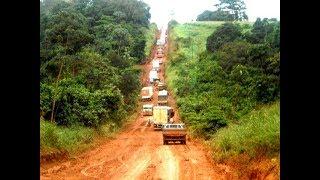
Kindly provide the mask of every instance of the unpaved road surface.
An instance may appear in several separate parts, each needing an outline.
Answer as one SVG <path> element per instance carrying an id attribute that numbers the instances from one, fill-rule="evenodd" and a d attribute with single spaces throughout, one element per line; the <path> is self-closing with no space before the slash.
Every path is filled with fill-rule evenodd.
<path id="1" fill-rule="evenodd" d="M 115 139 L 109 140 L 98 147 L 84 153 L 75 158 L 60 162 L 41 164 L 41 179 L 133 179 L 164 179 L 168 180 L 185 179 L 228 179 L 228 168 L 216 165 L 212 162 L 210 157 L 207 152 L 210 152 L 200 143 L 187 137 L 187 144 L 183 145 L 177 144 L 163 145 L 162 135 L 161 131 L 154 131 L 152 126 L 148 125 L 147 121 L 150 116 L 145 116 L 139 115 L 123 132 L 119 133 Z M 144 85 L 151 67 L 151 63 L 149 62 L 141 67 L 143 71 L 141 79 Z M 174 100 L 169 93 L 169 105 L 175 107 L 175 121 L 179 121 L 179 117 Z M 165 55 L 164 61 L 159 74 L 162 81 L 164 80 L 164 67 L 167 59 Z M 157 90 L 154 94 L 153 104 L 157 103 Z"/>

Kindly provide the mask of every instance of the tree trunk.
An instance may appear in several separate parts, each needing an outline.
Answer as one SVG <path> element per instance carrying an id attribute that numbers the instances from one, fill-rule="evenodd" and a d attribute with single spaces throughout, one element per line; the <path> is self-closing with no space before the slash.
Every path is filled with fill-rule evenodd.
<path id="1" fill-rule="evenodd" d="M 73 66 L 73 78 L 75 75 L 75 65 L 73 63 L 72 68 Z"/>
<path id="2" fill-rule="evenodd" d="M 54 98 L 53 101 L 52 108 L 51 117 L 50 121 L 53 122 L 54 116 L 54 112 L 56 101 Z M 58 81 L 60 78 L 61 73 L 62 71 L 63 63 L 61 63 L 59 71 L 56 82 L 56 87 L 58 82 Z"/>

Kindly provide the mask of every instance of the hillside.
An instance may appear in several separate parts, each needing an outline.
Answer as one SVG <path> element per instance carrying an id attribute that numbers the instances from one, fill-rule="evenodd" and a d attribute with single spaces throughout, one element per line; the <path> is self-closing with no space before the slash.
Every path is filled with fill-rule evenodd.
<path id="1" fill-rule="evenodd" d="M 279 57 L 280 51 L 277 44 L 277 23 L 269 22 L 264 25 L 270 27 L 270 35 L 261 36 L 261 29 L 259 32 L 257 23 L 248 23 L 224 24 L 224 22 L 201 22 L 181 24 L 171 22 L 170 31 L 169 56 L 171 60 L 166 69 L 168 83 L 176 98 L 182 120 L 189 125 L 189 130 L 193 137 L 203 138 L 212 148 L 215 160 L 222 162 L 229 162 L 231 167 L 233 162 L 239 162 L 235 167 L 239 169 L 240 176 L 249 176 L 252 171 L 250 164 L 246 170 L 242 155 L 254 158 L 251 165 L 261 156 L 268 162 L 274 158 L 278 159 L 279 151 L 280 126 L 279 101 Z M 273 173 L 278 175 L 279 165 Z M 258 169 L 262 174 L 268 170 Z M 236 38 L 230 40 L 233 34 Z"/>

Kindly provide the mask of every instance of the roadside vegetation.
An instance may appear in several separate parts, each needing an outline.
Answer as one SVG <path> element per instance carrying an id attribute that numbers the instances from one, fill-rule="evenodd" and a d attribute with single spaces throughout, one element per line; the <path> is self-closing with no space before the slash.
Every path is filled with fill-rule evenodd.
<path id="1" fill-rule="evenodd" d="M 88 145 L 98 136 L 109 137 L 120 128 L 136 108 L 139 91 L 141 86 L 139 80 L 140 70 L 134 66 L 143 61 L 154 40 L 151 34 L 156 31 L 154 25 L 149 26 L 150 9 L 143 1 L 133 0 L 77 0 L 73 1 L 55 0 L 40 1 L 40 124 L 41 135 L 40 148 L 41 153 L 58 151 L 75 152 Z"/>
<path id="2" fill-rule="evenodd" d="M 272 157 L 277 156 L 280 150 L 280 104 L 278 101 L 269 105 L 265 105 L 256 110 L 253 110 L 249 113 L 240 118 L 239 124 L 230 124 L 227 128 L 223 128 L 213 135 L 211 142 L 211 145 L 216 151 L 212 154 L 217 157 L 215 158 L 223 161 L 224 157 L 239 155 L 245 151 L 249 156 L 254 157 L 259 153 L 265 150 L 266 156 Z"/>
<path id="3" fill-rule="evenodd" d="M 152 50 L 151 52 L 153 46 L 156 42 L 157 41 L 157 37 L 154 35 L 157 34 L 158 30 L 158 28 L 156 24 L 155 23 L 151 23 L 149 26 L 149 28 L 146 34 L 146 38 L 145 55 L 147 57 L 149 57 L 152 52 Z"/>
<path id="4" fill-rule="evenodd" d="M 257 19 L 254 23 L 242 22 L 200 22 L 179 24 L 175 21 L 169 22 L 169 31 L 170 41 L 169 56 L 170 60 L 166 68 L 168 86 L 172 89 L 177 102 L 182 120 L 186 123 L 192 136 L 203 138 L 212 148 L 215 160 L 226 161 L 240 154 L 247 154 L 253 158 L 263 154 L 269 157 L 275 157 L 279 156 L 280 122 L 279 108 L 280 86 L 280 22 L 273 19 Z"/>

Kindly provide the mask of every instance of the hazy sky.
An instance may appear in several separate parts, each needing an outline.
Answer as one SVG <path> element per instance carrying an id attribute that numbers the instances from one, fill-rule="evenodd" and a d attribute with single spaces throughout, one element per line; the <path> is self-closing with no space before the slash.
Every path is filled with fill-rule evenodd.
<path id="1" fill-rule="evenodd" d="M 173 10 L 174 12 L 173 18 L 180 23 L 189 22 L 196 19 L 197 16 L 205 10 L 216 10 L 215 4 L 219 2 L 218 0 L 142 0 L 145 2 L 152 8 L 150 9 L 151 15 L 151 22 L 156 22 L 161 29 L 161 25 L 165 25 L 172 16 L 170 15 Z M 247 8 L 247 14 L 249 18 L 249 21 L 255 21 L 257 17 L 277 18 L 279 21 L 280 17 L 280 0 L 244 0 Z"/>

